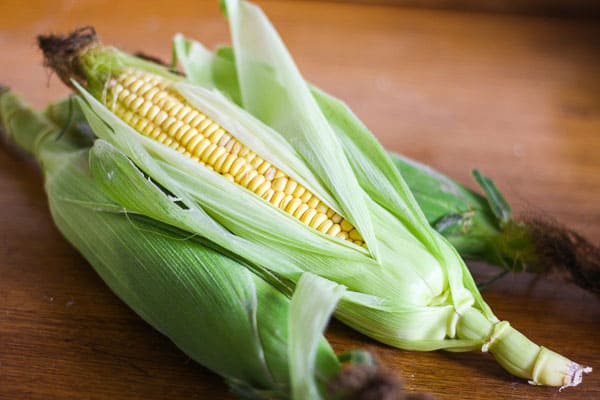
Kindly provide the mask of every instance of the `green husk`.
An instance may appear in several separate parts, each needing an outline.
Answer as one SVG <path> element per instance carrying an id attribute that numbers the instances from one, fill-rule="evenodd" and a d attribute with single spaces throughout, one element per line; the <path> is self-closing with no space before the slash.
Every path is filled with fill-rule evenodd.
<path id="1" fill-rule="evenodd" d="M 6 89 L 0 92 L 0 127 L 6 136 L 35 157 L 42 169 L 51 213 L 59 230 L 85 257 L 111 289 L 149 324 L 167 336 L 191 358 L 224 377 L 233 392 L 243 399 L 307 399 L 333 398 L 326 387 L 341 372 L 342 366 L 322 334 L 331 313 L 345 288 L 311 274 L 302 274 L 291 300 L 276 288 L 277 278 L 269 276 L 270 284 L 252 271 L 262 272 L 204 239 L 148 218 L 113 201 L 93 175 L 97 163 L 112 163 L 147 183 L 146 189 L 154 191 L 171 204 L 177 204 L 144 175 L 120 152 L 102 140 L 92 141 L 76 102 L 68 100 L 49 106 L 44 115 L 34 112 L 18 97 Z M 370 362 L 351 362 L 343 368 L 373 368 Z M 107 176 L 115 185 L 128 183 L 119 181 L 122 175 Z M 345 354 L 344 359 L 358 360 Z M 302 307 L 310 304 L 310 312 Z"/>
<path id="2" fill-rule="evenodd" d="M 205 238 L 291 286 L 297 284 L 302 273 L 309 272 L 348 287 L 335 312 L 338 318 L 358 330 L 390 345 L 413 350 L 489 350 L 506 369 L 537 384 L 568 386 L 579 384 L 584 368 L 531 342 L 508 324 L 497 319 L 482 298 L 464 263 L 454 248 L 431 227 L 392 160 L 377 141 L 343 103 L 315 90 L 311 93 L 272 26 L 258 8 L 245 2 L 226 1 L 227 13 L 231 24 L 237 77 L 242 109 L 226 101 L 221 92 L 172 79 L 174 87 L 181 95 L 266 158 L 303 183 L 354 224 L 365 240 L 368 250 L 319 233 L 263 201 L 255 195 L 174 151 L 139 134 L 113 114 L 103 103 L 103 90 L 91 82 L 107 82 L 129 64 L 130 58 L 113 49 L 93 44 L 79 53 L 80 65 L 94 65 L 84 72 L 89 79 L 71 83 L 82 97 L 81 106 L 94 133 L 128 156 L 132 163 L 119 162 L 106 146 L 92 154 L 91 173 L 113 200 L 131 210 Z M 44 48 L 49 65 L 53 65 L 57 54 Z M 201 79 L 208 79 L 207 69 L 200 67 Z M 145 175 L 165 189 L 169 195 L 154 186 Z M 136 68 L 145 68 L 141 61 L 135 61 Z M 199 62 L 206 62 L 208 58 L 205 51 Z M 209 87 L 219 87 L 215 80 Z"/>

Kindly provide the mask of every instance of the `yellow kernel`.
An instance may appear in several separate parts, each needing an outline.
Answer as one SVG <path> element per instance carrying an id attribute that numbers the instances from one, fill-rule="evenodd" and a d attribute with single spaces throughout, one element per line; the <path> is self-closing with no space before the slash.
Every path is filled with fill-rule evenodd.
<path id="1" fill-rule="evenodd" d="M 320 203 L 319 199 L 315 197 L 313 197 L 306 201 L 310 208 L 315 208 L 315 210 Z"/>
<path id="2" fill-rule="evenodd" d="M 184 142 L 183 145 L 187 148 L 190 153 L 198 155 L 200 154 L 195 152 L 197 146 L 203 138 L 201 135 L 197 135 L 193 137 L 192 137 L 190 142 L 189 143 L 189 144 Z"/>
<path id="3" fill-rule="evenodd" d="M 271 164 L 265 160 L 263 160 L 263 161 L 257 169 L 259 173 L 265 175 L 267 171 L 271 168 Z"/>
<path id="4" fill-rule="evenodd" d="M 225 160 L 221 169 L 222 172 L 224 173 L 228 173 L 232 166 L 234 162 L 237 158 L 237 156 L 233 154 L 228 154 Z"/>
<path id="5" fill-rule="evenodd" d="M 313 208 L 308 208 L 308 210 L 304 213 L 300 219 L 302 222 L 308 225 L 310 225 L 312 220 L 317 214 L 316 210 L 312 209 Z"/>
<path id="6" fill-rule="evenodd" d="M 138 131 L 143 132 L 144 132 L 146 127 L 148 126 L 148 120 L 144 119 L 139 119 L 139 120 L 134 126 Z"/>
<path id="7" fill-rule="evenodd" d="M 313 208 L 315 208 L 310 206 L 309 201 L 311 200 L 312 196 L 312 194 L 308 191 L 307 191 L 299 197 L 305 203 L 309 204 L 309 207 Z"/>
<path id="8" fill-rule="evenodd" d="M 219 129 L 219 125 L 215 124 L 217 123 L 212 122 L 210 126 L 202 133 L 204 133 L 206 137 L 211 137 L 211 135 Z M 212 142 L 218 142 L 218 140 L 216 140 Z"/>
<path id="9" fill-rule="evenodd" d="M 300 219 L 309 208 L 306 204 L 300 204 L 300 205 L 293 214 L 294 216 L 295 217 Z M 300 201 L 299 198 L 298 201 Z"/>
<path id="10" fill-rule="evenodd" d="M 128 87 L 137 79 L 136 76 L 132 75 L 127 75 L 124 80 L 123 83 L 124 86 L 127 87 Z"/>
<path id="11" fill-rule="evenodd" d="M 209 158 L 217 147 L 214 143 L 210 143 L 210 144 L 202 153 L 200 157 L 203 162 L 207 163 Z"/>
<path id="12" fill-rule="evenodd" d="M 210 165 L 215 166 L 217 160 L 221 155 L 225 154 L 225 149 L 221 147 L 219 147 L 215 145 L 216 147 L 210 156 L 208 157 L 207 162 Z"/>
<path id="13" fill-rule="evenodd" d="M 162 143 L 166 140 L 168 136 L 163 132 L 155 139 L 158 141 L 161 143 Z"/>
<path id="14" fill-rule="evenodd" d="M 329 208 L 325 204 L 321 203 L 316 207 L 315 208 L 316 210 L 325 214 L 328 212 Z"/>
<path id="15" fill-rule="evenodd" d="M 224 134 L 220 137 L 218 145 L 221 146 L 225 147 L 227 144 L 231 142 L 231 139 L 233 137 L 224 131 L 223 132 Z M 230 144 L 233 145 L 233 144 L 234 143 Z"/>
<path id="16" fill-rule="evenodd" d="M 178 131 L 175 137 L 178 141 L 182 142 L 182 139 L 191 128 L 189 125 L 184 124 Z"/>
<path id="17" fill-rule="evenodd" d="M 232 150 L 235 144 L 235 140 L 229 140 L 224 144 L 220 144 L 230 153 L 232 153 Z"/>
<path id="18" fill-rule="evenodd" d="M 270 202 L 275 193 L 273 189 L 269 188 L 263 195 L 262 197 L 268 202 Z"/>
<path id="19" fill-rule="evenodd" d="M 143 84 L 145 82 L 142 80 L 136 80 L 131 84 L 130 89 L 130 91 L 134 92 L 138 92 L 138 91 Z"/>
<path id="20" fill-rule="evenodd" d="M 251 165 L 256 169 L 258 170 L 261 165 L 262 165 L 264 161 L 261 157 L 257 156 L 255 156 L 251 161 Z"/>
<path id="21" fill-rule="evenodd" d="M 158 105 L 163 104 L 163 99 L 165 99 L 168 95 L 165 91 L 159 90 L 156 94 L 152 100 L 155 103 Z M 161 108 L 162 108 L 162 106 L 158 106 Z"/>
<path id="22" fill-rule="evenodd" d="M 158 88 L 154 87 L 148 91 L 144 96 L 149 102 L 153 101 L 156 94 L 161 90 Z"/>
<path id="23" fill-rule="evenodd" d="M 198 125 L 198 130 L 204 134 L 205 134 L 205 132 L 206 128 L 212 124 L 212 122 L 210 119 L 206 118 L 200 123 L 199 127 Z"/>
<path id="24" fill-rule="evenodd" d="M 124 101 L 123 101 L 127 107 L 130 107 L 132 103 L 137 97 L 137 95 L 133 93 L 130 93 Z"/>
<path id="25" fill-rule="evenodd" d="M 354 228 L 351 223 L 346 220 L 342 220 L 340 223 L 340 224 L 342 231 L 347 232 L 348 232 Z"/>
<path id="26" fill-rule="evenodd" d="M 341 228 L 339 224 L 335 223 L 334 224 L 333 223 L 327 232 L 326 232 L 327 234 L 332 236 L 336 236 L 341 232 Z"/>
<path id="27" fill-rule="evenodd" d="M 275 179 L 279 178 L 286 177 L 286 174 L 284 173 L 280 170 L 278 170 L 275 176 Z"/>
<path id="28" fill-rule="evenodd" d="M 248 187 L 251 181 L 254 177 L 258 175 L 258 174 L 255 170 L 251 169 L 250 169 L 243 178 L 242 180 L 241 178 L 240 184 L 245 187 Z"/>
<path id="29" fill-rule="evenodd" d="M 295 180 L 291 179 L 287 182 L 284 192 L 285 191 L 286 194 L 293 194 L 298 184 Z"/>
<path id="30" fill-rule="evenodd" d="M 155 127 L 150 136 L 151 138 L 156 139 L 162 132 L 162 131 L 159 126 Z"/>
<path id="31" fill-rule="evenodd" d="M 321 213 L 317 213 L 317 214 L 313 219 L 310 224 L 310 226 L 314 228 L 318 228 L 323 222 L 327 220 L 327 216 L 325 214 Z"/>
<path id="32" fill-rule="evenodd" d="M 336 235 L 336 237 L 342 239 L 346 240 L 348 237 L 348 236 L 347 232 L 343 231 L 342 231 Z"/>
<path id="33" fill-rule="evenodd" d="M 138 92 L 138 95 L 143 96 L 153 87 L 152 85 L 146 82 L 143 82 L 143 84 L 137 92 Z"/>
<path id="34" fill-rule="evenodd" d="M 320 232 L 325 233 L 333 226 L 333 222 L 330 220 L 328 219 L 325 221 L 316 229 L 320 231 Z"/>
<path id="35" fill-rule="evenodd" d="M 262 184 L 255 189 L 254 190 L 254 191 L 257 195 L 262 197 L 270 190 L 271 184 L 270 182 L 265 180 Z"/>
<path id="36" fill-rule="evenodd" d="M 183 108 L 183 104 L 179 102 L 175 102 L 173 103 L 174 105 L 169 109 L 168 110 L 169 114 L 174 117 L 177 117 L 177 115 L 182 108 Z"/>
<path id="37" fill-rule="evenodd" d="M 197 137 L 202 138 L 202 134 L 201 136 L 196 129 L 191 128 L 180 140 L 182 144 L 182 145 L 187 146 L 189 142 L 193 139 Z"/>
<path id="38" fill-rule="evenodd" d="M 257 173 L 257 175 L 249 182 L 248 187 L 251 191 L 255 192 L 258 187 L 263 183 L 265 182 L 264 176 Z"/>
<path id="39" fill-rule="evenodd" d="M 213 132 L 210 136 L 210 140 L 214 143 L 221 147 L 223 147 L 220 142 L 221 139 L 225 133 L 226 132 L 222 129 L 217 129 L 217 130 Z"/>
<path id="40" fill-rule="evenodd" d="M 230 174 L 224 174 L 223 176 L 227 179 L 232 182 L 234 182 L 234 177 Z"/>
<path id="41" fill-rule="evenodd" d="M 168 114 L 162 110 L 160 110 L 160 111 L 156 117 L 153 122 L 157 125 L 162 125 L 163 122 L 168 118 Z"/>
<path id="42" fill-rule="evenodd" d="M 183 120 L 186 124 L 190 124 L 191 126 L 191 122 L 192 120 L 200 115 L 198 111 L 197 110 L 193 110 L 183 118 Z"/>
<path id="43" fill-rule="evenodd" d="M 189 123 L 191 127 L 198 128 L 202 121 L 206 120 L 206 116 L 200 113 L 198 113 Z M 200 131 L 201 133 L 201 129 L 197 129 Z"/>
<path id="44" fill-rule="evenodd" d="M 280 208 L 281 203 L 283 200 L 285 196 L 286 195 L 282 192 L 275 192 L 270 201 L 272 205 L 273 205 L 278 208 Z"/>
<path id="45" fill-rule="evenodd" d="M 158 107 L 155 105 L 153 105 L 148 112 L 147 117 L 148 119 L 153 120 L 156 118 L 160 111 L 159 107 Z"/>
<path id="46" fill-rule="evenodd" d="M 332 221 L 336 224 L 338 224 L 342 221 L 342 217 L 338 214 L 335 214 L 331 217 Z"/>
<path id="47" fill-rule="evenodd" d="M 174 124 L 176 121 L 176 119 L 171 116 L 170 116 L 161 124 L 163 128 L 163 129 L 168 130 L 170 126 Z"/>
<path id="48" fill-rule="evenodd" d="M 146 117 L 146 116 L 148 112 L 152 106 L 152 103 L 147 101 L 145 102 L 144 102 L 140 109 L 138 111 L 139 115 L 143 116 L 141 117 Z"/>
<path id="49" fill-rule="evenodd" d="M 123 101 L 131 94 L 128 89 L 123 89 L 119 94 L 118 100 Z"/>
<path id="50" fill-rule="evenodd" d="M 357 240 L 362 240 L 362 238 L 360 234 L 356 229 L 353 229 L 348 233 L 350 238 L 356 241 Z"/>
<path id="51" fill-rule="evenodd" d="M 132 103 L 131 108 L 134 110 L 138 110 L 144 102 L 144 98 L 142 97 L 137 97 Z"/>
<path id="52" fill-rule="evenodd" d="M 285 209 L 292 200 L 294 200 L 293 196 L 290 195 L 286 195 L 283 200 L 280 206 L 280 208 Z"/>
<path id="53" fill-rule="evenodd" d="M 226 160 L 229 155 L 223 150 L 223 152 L 214 163 L 214 167 L 215 171 L 220 172 L 222 172 L 222 168 Z"/>
<path id="54" fill-rule="evenodd" d="M 244 166 L 245 166 L 246 162 L 243 158 L 239 157 L 233 162 L 233 163 L 231 167 L 230 172 L 233 176 L 237 176 Z"/>
<path id="55" fill-rule="evenodd" d="M 294 191 L 293 193 L 294 197 L 298 197 L 299 198 L 303 195 L 306 190 L 306 189 L 304 186 L 300 185 L 298 185 Z"/>
<path id="56" fill-rule="evenodd" d="M 267 170 L 265 174 L 265 178 L 270 181 L 271 181 L 275 178 L 276 169 L 272 167 L 271 168 Z"/>
<path id="57" fill-rule="evenodd" d="M 192 111 L 192 108 L 188 106 L 184 106 L 178 113 L 176 117 L 178 118 L 178 119 L 183 121 L 186 116 Z"/>
<path id="58" fill-rule="evenodd" d="M 294 213 L 300 206 L 302 204 L 300 200 L 292 197 L 292 199 L 289 203 L 285 209 L 285 211 L 293 215 Z"/>
<path id="59" fill-rule="evenodd" d="M 231 153 L 234 154 L 239 154 L 242 148 L 242 145 L 238 142 L 236 140 L 231 149 Z"/>
<path id="60" fill-rule="evenodd" d="M 168 134 L 173 137 L 176 136 L 176 135 L 178 131 L 183 125 L 184 124 L 180 121 L 176 121 L 170 128 L 169 127 Z"/>
<path id="61" fill-rule="evenodd" d="M 204 162 L 202 159 L 201 161 L 202 155 L 210 145 L 210 141 L 200 135 L 197 136 L 200 138 L 200 142 L 192 152 L 192 154 L 193 154 L 199 158 L 200 161 Z"/>
<path id="62" fill-rule="evenodd" d="M 281 177 L 282 178 L 275 179 L 273 182 L 273 186 L 274 190 L 279 192 L 283 192 L 286 186 L 287 182 L 287 178 Z"/>

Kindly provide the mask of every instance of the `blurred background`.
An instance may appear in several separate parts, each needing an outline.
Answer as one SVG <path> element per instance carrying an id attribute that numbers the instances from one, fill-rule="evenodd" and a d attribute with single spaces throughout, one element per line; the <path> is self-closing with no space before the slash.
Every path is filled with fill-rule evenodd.
<path id="1" fill-rule="evenodd" d="M 579 231 L 595 243 L 600 243 L 600 2 L 592 0 L 461 0 L 291 1 L 257 1 L 277 28 L 306 79 L 347 102 L 387 148 L 427 163 L 468 186 L 476 187 L 469 173 L 475 167 L 494 179 L 518 215 L 543 212 Z M 17 157 L 0 150 L 0 259 L 10 260 L 7 266 L 22 266 L 22 243 L 29 240 L 31 252 L 51 261 L 27 270 L 0 266 L 0 313 L 0 398 L 81 399 L 130 398 L 196 398 L 229 399 L 222 381 L 195 365 L 121 304 L 51 226 L 39 177 Z M 26 97 L 38 108 L 70 91 L 44 67 L 35 39 L 36 34 L 67 32 L 78 26 L 93 25 L 104 42 L 131 51 L 142 51 L 171 62 L 170 39 L 179 31 L 212 47 L 229 42 L 229 34 L 217 0 L 123 1 L 26 1 L 0 0 L 0 81 Z M 569 285 L 539 282 L 531 277 L 511 276 L 484 293 L 494 310 L 541 342 L 562 347 L 567 354 L 589 362 L 600 359 L 598 299 Z M 409 389 L 433 392 L 439 398 L 497 398 L 497 390 L 514 399 L 555 398 L 557 390 L 535 388 L 509 377 L 481 354 L 411 353 L 388 350 L 334 323 L 328 334 L 337 351 L 366 344 L 375 347 L 385 361 L 403 373 Z M 600 373 L 592 374 L 579 392 L 568 390 L 560 394 L 561 400 L 600 397 Z"/>
<path id="2" fill-rule="evenodd" d="M 258 1 L 278 29 L 306 78 L 346 101 L 389 148 L 429 163 L 465 183 L 471 183 L 470 168 L 477 167 L 495 178 L 510 200 L 533 212 L 541 206 L 560 220 L 567 220 L 586 235 L 600 238 L 600 215 L 594 200 L 600 197 L 600 103 L 600 2 L 589 0 L 527 0 L 493 1 L 402 0 L 321 2 L 323 1 Z M 179 31 L 201 41 L 211 48 L 229 42 L 227 27 L 216 1 L 109 1 L 95 0 L 23 1 L 3 0 L 0 18 L 0 44 L 4 58 L 0 79 L 39 106 L 69 91 L 45 69 L 35 43 L 35 34 L 68 31 L 81 25 L 94 25 L 103 41 L 131 51 L 142 50 L 170 62 L 170 38 Z"/>

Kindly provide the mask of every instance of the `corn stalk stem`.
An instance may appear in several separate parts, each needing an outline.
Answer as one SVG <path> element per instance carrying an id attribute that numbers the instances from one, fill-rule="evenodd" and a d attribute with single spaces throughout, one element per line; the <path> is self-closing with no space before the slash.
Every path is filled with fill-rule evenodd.
<path id="1" fill-rule="evenodd" d="M 490 352 L 501 365 L 508 371 L 517 376 L 528 379 L 530 384 L 557 386 L 564 388 L 578 385 L 582 379 L 582 374 L 591 372 L 591 368 L 582 366 L 568 359 L 553 351 L 534 343 L 505 321 L 492 322 L 486 318 L 476 308 L 470 308 L 460 316 L 457 326 L 457 337 L 465 339 L 474 339 L 483 341 L 481 351 Z"/>

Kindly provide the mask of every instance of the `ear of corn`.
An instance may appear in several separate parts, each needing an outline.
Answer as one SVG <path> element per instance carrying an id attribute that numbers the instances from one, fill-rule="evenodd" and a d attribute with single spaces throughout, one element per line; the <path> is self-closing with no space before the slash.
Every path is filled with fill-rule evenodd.
<path id="1" fill-rule="evenodd" d="M 352 291 L 347 293 L 337 310 L 336 316 L 353 327 L 383 342 L 403 348 L 421 350 L 440 349 L 469 350 L 477 348 L 491 352 L 502 365 L 513 374 L 530 379 L 533 383 L 562 386 L 580 383 L 583 368 L 561 356 L 534 344 L 506 323 L 498 320 L 484 301 L 466 267 L 454 248 L 429 226 L 426 216 L 422 213 L 393 161 L 365 127 L 343 103 L 305 84 L 276 33 L 259 9 L 246 2 L 225 1 L 233 39 L 234 57 L 225 49 L 210 58 L 204 50 L 202 60 L 196 60 L 191 49 L 202 48 L 178 36 L 175 41 L 175 51 L 190 78 L 195 81 L 192 67 L 200 68 L 204 73 L 198 83 L 226 91 L 228 96 L 292 142 L 297 132 L 307 126 L 320 126 L 324 118 L 334 134 L 327 144 L 345 155 L 359 185 L 368 196 L 367 203 L 379 245 L 380 257 L 346 259 L 336 270 L 344 269 L 369 280 L 368 284 L 356 286 L 350 276 L 335 277 L 329 269 L 316 272 L 323 276 L 346 284 Z M 420 255 L 402 250 L 407 243 L 415 244 L 426 251 Z M 292 279 L 294 275 L 263 260 L 262 265 Z M 431 285 L 426 289 L 422 287 L 407 290 L 407 281 Z M 391 271 L 402 271 L 403 277 L 386 275 Z M 232 81 L 223 85 L 224 75 Z M 306 269 L 317 271 L 312 266 L 302 266 Z M 313 125 L 305 123 L 313 118 Z M 319 157 L 326 158 L 325 151 Z"/>
<path id="2" fill-rule="evenodd" d="M 580 382 L 584 368 L 559 355 L 534 344 L 505 322 L 498 320 L 483 300 L 463 261 L 445 239 L 431 228 L 390 158 L 370 133 L 345 106 L 326 97 L 319 102 L 313 97 L 273 28 L 258 8 L 243 2 L 227 1 L 227 11 L 232 29 L 236 67 L 242 104 L 263 122 L 229 102 L 215 91 L 182 82 L 180 77 L 172 77 L 113 49 L 93 44 L 78 55 L 89 91 L 76 82 L 72 83 L 82 96 L 81 107 L 96 135 L 113 145 L 96 145 L 90 157 L 91 173 L 110 198 L 128 209 L 201 236 L 263 270 L 264 276 L 273 273 L 296 284 L 303 272 L 310 272 L 349 288 L 335 313 L 339 319 L 382 342 L 403 348 L 421 350 L 444 349 L 464 350 L 480 348 L 491 352 L 506 369 L 537 384 L 571 386 Z M 129 67 L 163 77 L 172 91 L 202 112 L 266 160 L 282 169 L 355 226 L 365 243 L 367 249 L 321 232 L 304 224 L 243 187 L 135 129 L 112 112 L 107 91 Z M 133 161 L 120 159 L 115 152 L 122 152 Z"/>
<path id="3" fill-rule="evenodd" d="M 106 142 L 98 141 L 93 145 L 81 131 L 79 111 L 69 112 L 69 101 L 48 107 L 45 116 L 34 112 L 11 92 L 0 92 L 0 126 L 4 127 L 4 133 L 27 151 L 34 153 L 44 172 L 46 190 L 53 219 L 62 233 L 87 259 L 110 288 L 145 320 L 168 337 L 190 357 L 224 377 L 235 393 L 245 398 L 264 399 L 319 399 L 325 397 L 325 384 L 340 371 L 340 363 L 321 334 L 329 316 L 344 291 L 342 287 L 311 274 L 302 274 L 291 301 L 274 287 L 280 284 L 274 277 L 259 276 L 251 272 L 253 268 L 206 241 L 132 211 L 113 201 L 92 176 L 99 173 L 98 158 L 110 155 L 112 162 L 146 182 L 144 203 L 150 207 L 155 199 L 161 199 L 152 205 L 159 209 L 177 203 L 137 170 L 128 158 Z M 127 185 L 116 172 L 114 185 Z M 63 130 L 67 121 L 72 128 Z M 268 285 L 263 278 L 271 279 Z M 311 309 L 303 308 L 308 303 Z"/>

